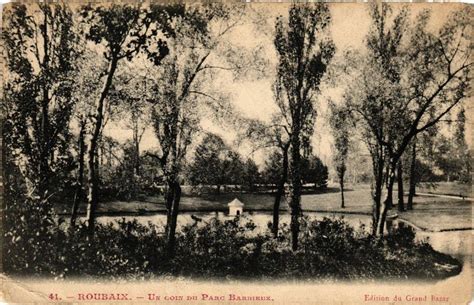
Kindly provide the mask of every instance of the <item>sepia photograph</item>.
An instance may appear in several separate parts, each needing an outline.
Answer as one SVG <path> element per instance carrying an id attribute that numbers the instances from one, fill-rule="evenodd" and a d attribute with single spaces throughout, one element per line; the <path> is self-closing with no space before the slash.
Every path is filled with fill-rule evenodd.
<path id="1" fill-rule="evenodd" d="M 105 2 L 21 1 L 2 4 L 1 169 L 1 300 L 7 304 L 110 304 L 259 304 L 467 304 L 472 300 L 473 110 L 472 84 L 474 7 L 460 3 L 410 3 L 364 2 L 354 3 L 219 1 L 127 1 Z"/>

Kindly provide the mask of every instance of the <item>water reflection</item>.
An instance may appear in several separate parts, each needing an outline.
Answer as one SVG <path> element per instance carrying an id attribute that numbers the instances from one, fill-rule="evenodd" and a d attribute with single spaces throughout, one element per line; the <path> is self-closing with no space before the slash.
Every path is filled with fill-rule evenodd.
<path id="1" fill-rule="evenodd" d="M 164 228 L 166 221 L 166 215 L 162 214 L 154 214 L 152 215 L 130 216 L 98 216 L 97 221 L 102 224 L 113 223 L 118 220 L 125 219 L 125 221 L 132 221 L 136 219 L 138 223 L 145 225 L 151 223 L 160 227 Z M 338 218 L 342 217 L 347 223 L 357 229 L 362 225 L 364 225 L 366 229 L 370 228 L 371 217 L 367 215 L 350 214 L 342 216 L 341 214 L 308 212 L 303 214 L 311 218 L 321 219 L 324 217 L 334 217 Z M 203 222 L 207 222 L 216 217 L 222 220 L 233 219 L 233 216 L 228 216 L 226 212 L 203 212 L 183 213 L 178 215 L 178 227 L 193 223 L 196 221 L 192 218 L 199 217 Z M 242 219 L 252 220 L 257 225 L 256 231 L 262 233 L 267 229 L 267 224 L 272 221 L 272 216 L 271 212 L 244 212 Z M 290 220 L 290 216 L 287 212 L 280 215 L 280 224 L 286 223 L 289 224 Z"/>

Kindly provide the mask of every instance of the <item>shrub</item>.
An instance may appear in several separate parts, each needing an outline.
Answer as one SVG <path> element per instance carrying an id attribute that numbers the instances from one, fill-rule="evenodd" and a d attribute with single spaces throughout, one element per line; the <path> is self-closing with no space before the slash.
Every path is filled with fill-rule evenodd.
<path id="1" fill-rule="evenodd" d="M 400 223 L 398 227 L 396 227 L 386 239 L 387 243 L 390 247 L 404 247 L 408 248 L 413 246 L 415 243 L 415 233 L 414 229 L 410 226 L 407 226 L 402 223 Z"/>
<path id="2" fill-rule="evenodd" d="M 41 274 L 58 275 L 57 268 L 52 267 L 61 263 L 60 257 L 56 252 L 57 243 L 64 240 L 61 231 L 54 229 L 59 225 L 56 221 L 50 205 L 45 201 L 41 201 L 34 199 L 19 199 L 19 197 L 15 199 L 15 204 L 7 204 L 5 211 L 4 243 L 3 248 L 4 250 L 3 261 L 6 271 L 11 271 L 28 274 Z"/>
<path id="3" fill-rule="evenodd" d="M 459 273 L 460 263 L 449 256 L 436 252 L 428 244 L 415 242 L 413 229 L 401 227 L 383 242 L 361 230 L 356 231 L 342 219 L 332 218 L 314 219 L 302 218 L 299 251 L 291 251 L 290 228 L 283 223 L 277 240 L 269 232 L 257 233 L 255 223 L 245 217 L 223 220 L 214 218 L 206 222 L 196 222 L 183 227 L 177 232 L 176 255 L 172 260 L 166 256 L 166 244 L 160 228 L 150 223 L 143 225 L 135 221 L 120 220 L 106 225 L 97 224 L 94 237 L 90 239 L 85 224 L 80 223 L 72 230 L 61 219 L 52 215 L 40 218 L 45 208 L 30 201 L 17 205 L 17 209 L 9 210 L 5 242 L 5 265 L 8 273 L 35 275 L 47 275 L 59 278 L 67 276 L 105 276 L 111 278 L 138 278 L 165 275 L 210 278 L 276 278 L 327 279 L 426 278 L 439 278 Z M 448 270 L 435 266 L 450 266 Z M 11 216 L 26 213 L 16 218 Z"/>

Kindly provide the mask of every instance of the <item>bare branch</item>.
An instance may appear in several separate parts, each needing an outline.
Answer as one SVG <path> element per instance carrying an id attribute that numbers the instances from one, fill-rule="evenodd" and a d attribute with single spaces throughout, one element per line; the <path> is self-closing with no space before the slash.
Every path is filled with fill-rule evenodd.
<path id="1" fill-rule="evenodd" d="M 424 127 L 418 128 L 416 129 L 416 133 L 420 133 L 434 125 L 438 122 L 455 106 L 462 100 L 463 96 L 458 98 L 457 98 L 454 103 L 453 103 L 442 112 L 434 119 L 423 126 Z"/>
<path id="2" fill-rule="evenodd" d="M 195 94 L 204 96 L 215 101 L 219 101 L 218 99 L 206 93 L 199 91 L 195 90 L 191 90 L 190 89 L 189 94 Z"/>

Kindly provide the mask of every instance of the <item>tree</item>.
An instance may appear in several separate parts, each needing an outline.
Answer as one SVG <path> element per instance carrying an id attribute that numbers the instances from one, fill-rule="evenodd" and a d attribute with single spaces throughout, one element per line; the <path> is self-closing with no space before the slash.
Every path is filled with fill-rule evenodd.
<path id="1" fill-rule="evenodd" d="M 22 4 L 14 4 L 5 13 L 4 19 L 6 24 L 3 36 L 5 44 L 8 73 L 5 80 L 5 101 L 4 105 L 5 115 L 5 144 L 8 158 L 18 166 L 25 181 L 28 196 L 37 199 L 45 204 L 44 208 L 48 208 L 50 196 L 64 184 L 64 178 L 60 174 L 68 173 L 67 164 L 70 135 L 68 126 L 74 105 L 71 101 L 74 78 L 76 74 L 75 64 L 76 58 L 80 53 L 77 36 L 74 27 L 72 13 L 65 4 L 40 4 L 28 7 Z"/>
<path id="2" fill-rule="evenodd" d="M 387 148 L 386 143 L 399 141 L 398 130 L 404 127 L 405 121 L 404 113 L 399 112 L 400 108 L 392 107 L 400 98 L 396 95 L 398 91 L 397 85 L 400 79 L 400 66 L 401 40 L 406 26 L 407 12 L 404 8 L 394 17 L 391 24 L 387 21 L 390 8 L 384 4 L 380 9 L 374 4 L 371 9 L 371 17 L 373 22 L 367 37 L 367 44 L 368 56 L 361 64 L 363 65 L 359 81 L 354 87 L 349 89 L 347 98 L 349 108 L 353 109 L 363 128 L 363 135 L 373 160 L 375 183 L 373 225 L 374 232 L 384 226 L 386 211 L 391 204 L 394 173 L 389 163 L 391 148 Z M 385 181 L 387 186 L 387 198 L 383 209 L 381 203 L 382 188 Z M 391 169 L 390 173 L 385 169 Z"/>
<path id="3" fill-rule="evenodd" d="M 345 181 L 351 181 L 352 183 L 371 182 L 372 174 L 372 167 L 366 165 L 371 163 L 370 156 L 364 147 L 364 142 L 360 140 L 357 136 L 357 131 L 352 130 L 351 136 L 352 135 L 348 152 L 348 157 L 346 163 Z"/>
<path id="4" fill-rule="evenodd" d="M 315 96 L 318 92 L 321 80 L 334 53 L 335 48 L 331 39 L 323 35 L 327 33 L 331 18 L 329 10 L 325 4 L 319 4 L 294 5 L 290 8 L 287 21 L 282 17 L 277 18 L 275 29 L 275 37 L 274 42 L 278 59 L 276 79 L 274 85 L 275 99 L 281 113 L 289 127 L 291 151 L 290 168 L 292 185 L 290 193 L 292 248 L 295 252 L 298 247 L 299 221 L 301 214 L 301 150 L 309 145 L 309 139 L 312 134 L 316 112 L 313 106 Z"/>
<path id="5" fill-rule="evenodd" d="M 285 185 L 288 181 L 289 167 L 290 134 L 288 125 L 280 111 L 273 114 L 270 123 L 265 123 L 258 120 L 243 120 L 243 125 L 245 129 L 243 133 L 243 138 L 250 141 L 254 151 L 261 149 L 276 148 L 277 150 L 272 151 L 268 160 L 266 160 L 266 168 L 263 174 L 265 182 L 276 186 L 275 198 L 273 208 L 273 214 L 272 231 L 275 237 L 278 237 L 279 217 L 279 213 L 281 200 L 285 193 Z"/>
<path id="6" fill-rule="evenodd" d="M 192 185 L 197 185 L 201 184 L 206 185 L 216 185 L 216 190 L 219 194 L 222 179 L 217 175 L 222 172 L 222 162 L 227 148 L 222 138 L 214 134 L 207 134 L 202 141 L 196 148 L 193 161 L 188 168 L 188 179 Z"/>
<path id="7" fill-rule="evenodd" d="M 430 143 L 431 149 L 429 159 L 443 172 L 444 180 L 451 181 L 469 182 L 471 178 L 471 165 L 470 161 L 471 157 L 465 138 L 465 126 L 466 120 L 464 108 L 462 104 L 456 115 L 456 119 L 452 120 L 448 119 L 446 120 L 449 132 L 444 134 L 434 134 L 435 140 Z M 426 137 L 422 139 L 426 142 Z M 439 133 L 439 127 L 436 131 Z"/>
<path id="8" fill-rule="evenodd" d="M 150 98 L 148 92 L 149 81 L 146 76 L 147 70 L 143 68 L 140 72 L 136 67 L 134 72 L 129 65 L 118 70 L 116 75 L 117 81 L 112 87 L 110 97 L 111 103 L 115 105 L 116 110 L 112 119 L 116 121 L 124 123 L 125 127 L 132 131 L 133 156 L 134 170 L 133 175 L 137 177 L 141 176 L 140 165 L 140 146 L 143 135 L 150 123 L 150 104 L 146 101 Z M 136 65 L 144 64 L 137 60 Z"/>
<path id="9" fill-rule="evenodd" d="M 404 197 L 403 178 L 403 163 L 402 159 L 400 159 L 397 166 L 397 177 L 398 197 L 398 202 L 397 206 L 399 211 L 401 212 L 405 211 L 404 202 Z"/>
<path id="10" fill-rule="evenodd" d="M 245 163 L 241 159 L 240 155 L 236 152 L 229 149 L 225 153 L 224 158 L 222 162 L 221 170 L 219 175 L 221 183 L 221 185 L 237 185 L 241 188 L 243 183 L 244 183 L 243 179 L 245 170 Z"/>
<path id="11" fill-rule="evenodd" d="M 442 26 L 438 33 L 432 33 L 426 28 L 430 12 L 424 11 L 417 16 L 412 26 L 408 25 L 409 15 L 406 9 L 400 10 L 394 17 L 390 26 L 389 19 L 391 9 L 389 4 L 373 5 L 371 11 L 372 25 L 367 38 L 367 57 L 360 66 L 360 73 L 349 90 L 350 107 L 366 127 L 368 137 L 380 153 L 373 160 L 380 172 L 376 175 L 377 185 L 381 185 L 380 176 L 385 176 L 386 197 L 381 203 L 375 202 L 374 208 L 378 234 L 383 235 L 387 211 L 392 205 L 392 191 L 398 164 L 403 154 L 415 136 L 435 125 L 467 96 L 469 90 L 470 56 L 472 45 L 470 44 L 472 9 L 468 7 L 454 13 L 447 23 Z M 381 165 L 385 168 L 384 173 L 380 174 Z"/>
<path id="12" fill-rule="evenodd" d="M 459 173 L 461 169 L 459 160 L 457 158 L 456 149 L 455 145 L 452 145 L 453 140 L 452 136 L 440 134 L 436 138 L 433 144 L 433 162 L 442 172 L 442 177 L 445 181 L 449 182 L 457 179 L 457 173 Z"/>
<path id="13" fill-rule="evenodd" d="M 319 157 L 312 155 L 310 155 L 302 159 L 302 183 L 306 184 L 307 183 L 313 184 L 314 190 L 321 189 L 325 189 L 327 186 L 328 172 L 328 168 L 323 163 Z"/>
<path id="14" fill-rule="evenodd" d="M 417 138 L 415 137 L 412 142 L 411 145 L 410 163 L 409 180 L 409 192 L 407 202 L 407 210 L 412 210 L 413 208 L 413 199 L 416 193 L 417 173 L 417 166 L 416 168 L 417 160 Z"/>
<path id="15" fill-rule="evenodd" d="M 195 153 L 193 162 L 188 167 L 188 178 L 192 185 L 209 185 L 216 186 L 216 191 L 219 195 L 221 187 L 230 184 L 241 184 L 245 181 L 244 177 L 246 169 L 245 165 L 241 160 L 239 155 L 228 147 L 224 142 L 222 138 L 214 134 L 207 134 L 201 143 L 197 147 Z M 255 163 L 250 163 L 250 173 L 255 174 L 253 165 L 256 167 Z"/>
<path id="16" fill-rule="evenodd" d="M 274 154 L 273 157 L 280 157 L 280 160 L 272 159 L 274 163 L 276 160 L 280 166 L 276 168 L 279 179 L 277 183 L 277 192 L 275 196 L 274 204 L 273 209 L 273 213 L 272 232 L 275 238 L 278 236 L 279 224 L 279 212 L 281 199 L 285 194 L 285 185 L 288 181 L 288 170 L 289 164 L 288 155 L 289 145 L 290 147 L 289 141 L 281 142 L 280 140 L 279 147 L 282 154 Z"/>
<path id="17" fill-rule="evenodd" d="M 274 190 L 278 184 L 278 182 L 281 179 L 282 163 L 283 158 L 281 152 L 277 149 L 273 149 L 268 153 L 268 157 L 265 159 L 264 168 L 262 172 L 262 179 L 267 185 L 271 185 Z"/>
<path id="18" fill-rule="evenodd" d="M 455 156 L 459 161 L 460 165 L 459 168 L 460 168 L 458 176 L 459 181 L 465 183 L 470 183 L 472 178 L 471 173 L 471 157 L 469 149 L 466 142 L 465 133 L 465 128 L 466 120 L 465 111 L 464 107 L 461 107 L 457 115 L 454 136 L 455 147 L 456 152 Z"/>
<path id="19" fill-rule="evenodd" d="M 101 164 L 101 184 L 102 188 L 101 193 L 103 197 L 107 196 L 111 199 L 116 199 L 128 201 L 132 199 L 136 199 L 140 195 L 141 187 L 141 180 L 135 174 L 136 158 L 135 143 L 131 140 L 127 141 L 123 144 L 118 143 L 112 137 L 103 137 L 100 147 L 101 156 L 106 156 L 107 163 Z"/>
<path id="20" fill-rule="evenodd" d="M 78 144 L 77 142 L 78 150 L 78 172 L 76 177 L 76 181 L 75 192 L 74 196 L 70 222 L 71 227 L 74 227 L 76 222 L 78 211 L 80 201 L 81 202 L 83 194 L 84 169 L 85 143 L 85 133 L 86 123 L 85 119 L 80 118 L 79 122 L 80 124 L 79 129 Z"/>
<path id="21" fill-rule="evenodd" d="M 72 99 L 74 106 L 74 115 L 71 123 L 77 122 L 79 130 L 75 147 L 76 155 L 76 166 L 75 189 L 70 221 L 71 227 L 75 226 L 79 205 L 84 200 L 84 192 L 86 168 L 85 164 L 86 160 L 86 153 L 87 149 L 86 144 L 88 129 L 88 117 L 94 107 L 93 102 L 101 86 L 100 81 L 97 77 L 105 66 L 105 61 L 98 59 L 96 52 L 85 49 L 77 59 L 78 73 L 74 80 Z"/>
<path id="22" fill-rule="evenodd" d="M 235 53 L 229 44 L 224 43 L 225 34 L 237 25 L 243 12 L 239 11 L 242 6 L 233 6 L 232 14 L 227 6 L 220 3 L 214 3 L 201 7 L 187 5 L 183 6 L 184 12 L 183 18 L 173 18 L 174 35 L 167 40 L 170 48 L 170 56 L 164 61 L 156 75 L 155 83 L 151 88 L 153 96 L 149 99 L 152 104 L 152 124 L 161 150 L 154 156 L 163 172 L 167 187 L 166 195 L 167 223 L 166 227 L 167 249 L 169 258 L 174 257 L 175 245 L 175 233 L 181 193 L 180 178 L 184 164 L 184 158 L 193 136 L 198 130 L 199 117 L 198 113 L 202 106 L 207 106 L 222 113 L 222 104 L 226 99 L 210 92 L 206 82 L 212 79 L 217 71 L 227 71 L 233 73 L 239 73 L 243 69 L 242 62 L 236 62 Z"/>
<path id="23" fill-rule="evenodd" d="M 81 14 L 86 28 L 85 33 L 86 38 L 104 49 L 103 55 L 107 62 L 107 67 L 103 74 L 102 86 L 95 102 L 95 109 L 91 115 L 91 133 L 89 139 L 87 156 L 88 156 L 87 168 L 88 176 L 88 198 L 87 211 L 88 227 L 91 234 L 94 232 L 95 214 L 99 198 L 99 184 L 97 155 L 98 145 L 103 124 L 107 100 L 119 62 L 124 59 L 132 60 L 144 45 L 152 42 L 151 37 L 156 37 L 160 29 L 165 35 L 169 34 L 169 26 L 165 25 L 168 14 L 179 13 L 179 8 L 172 6 L 168 8 L 155 5 L 150 7 L 150 10 L 146 11 L 137 6 L 127 5 L 113 5 L 109 7 L 102 6 L 94 7 L 90 5 L 83 8 Z M 147 54 L 157 65 L 169 53 L 164 41 L 160 39 L 156 43 L 156 49 L 149 48 Z"/>
<path id="24" fill-rule="evenodd" d="M 341 192 L 341 208 L 345 208 L 344 197 L 344 177 L 347 169 L 346 165 L 347 161 L 350 143 L 350 112 L 345 111 L 344 107 L 338 107 L 336 104 L 332 103 L 330 104 L 331 114 L 330 121 L 331 131 L 334 138 L 334 142 L 335 152 L 333 155 L 333 161 L 338 178 Z"/>
<path id="25" fill-rule="evenodd" d="M 440 126 L 435 125 L 414 137 L 412 141 L 409 145 L 406 153 L 407 157 L 406 158 L 409 163 L 409 167 L 404 170 L 409 170 L 409 189 L 407 203 L 407 210 L 413 210 L 413 201 L 416 194 L 416 186 L 424 179 L 427 181 L 433 181 L 435 175 L 433 174 L 432 169 L 437 167 L 436 160 L 436 144 L 437 140 L 436 139 L 440 137 Z"/>
<path id="26" fill-rule="evenodd" d="M 256 183 L 257 184 L 261 182 L 260 176 L 261 176 L 257 165 L 254 160 L 250 159 L 249 157 L 243 165 L 243 175 L 241 180 L 244 185 L 246 186 L 249 191 L 254 191 L 256 187 Z"/>
<path id="27" fill-rule="evenodd" d="M 71 184 L 71 173 L 74 163 L 70 148 L 72 135 L 69 128 L 75 101 L 71 101 L 74 79 L 77 75 L 76 57 L 81 53 L 72 13 L 66 4 L 26 4 L 13 3 L 3 9 L 3 27 L 2 37 L 5 59 L 5 70 L 2 74 L 2 162 L 2 196 L 5 196 L 5 205 L 2 211 L 3 236 L 5 243 L 3 257 L 19 257 L 24 267 L 33 265 L 52 248 L 55 240 L 50 233 L 55 224 L 56 219 L 53 207 L 54 202 L 68 199 L 67 187 Z M 37 265 L 29 269 L 39 270 Z"/>

